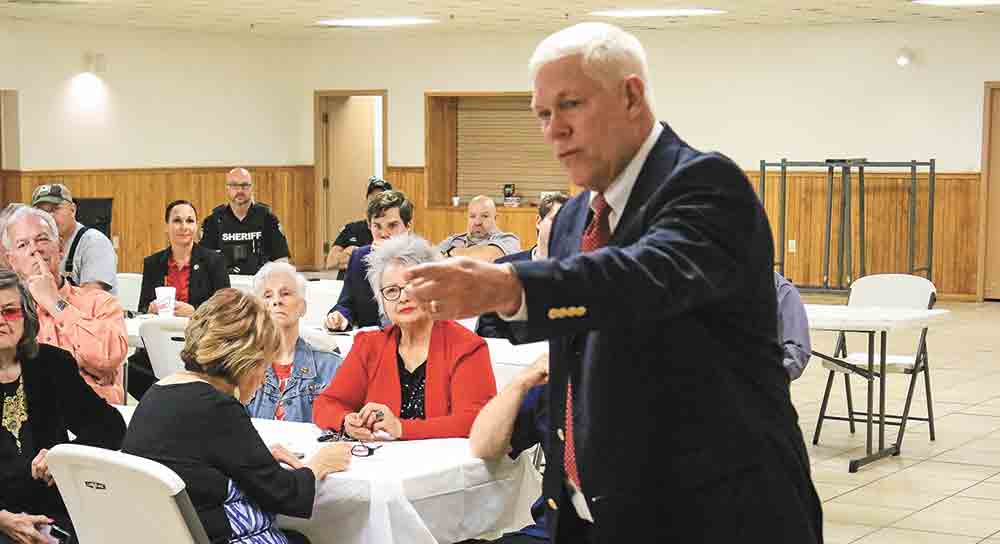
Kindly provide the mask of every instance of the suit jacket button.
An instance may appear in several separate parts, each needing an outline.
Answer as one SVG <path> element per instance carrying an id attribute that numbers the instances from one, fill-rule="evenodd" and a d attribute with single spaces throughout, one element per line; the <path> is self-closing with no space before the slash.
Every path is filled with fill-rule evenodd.
<path id="1" fill-rule="evenodd" d="M 558 510 L 558 508 L 557 504 L 555 500 L 551 498 L 547 499 L 547 504 L 551 510 Z"/>
<path id="2" fill-rule="evenodd" d="M 564 432 L 562 428 L 558 428 L 556 432 L 557 436 L 558 437 L 560 441 L 565 441 L 565 437 Z"/>

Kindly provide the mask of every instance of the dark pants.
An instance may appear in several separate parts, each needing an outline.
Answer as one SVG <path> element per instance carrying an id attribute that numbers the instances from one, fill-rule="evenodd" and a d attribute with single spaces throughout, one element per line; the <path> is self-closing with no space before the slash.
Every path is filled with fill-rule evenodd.
<path id="1" fill-rule="evenodd" d="M 287 538 L 291 544 L 311 544 L 307 537 L 293 530 L 287 529 L 281 529 L 281 531 Z"/>
<path id="2" fill-rule="evenodd" d="M 128 393 L 137 400 L 141 400 L 146 391 L 158 380 L 153 372 L 147 351 L 139 347 L 129 359 L 127 382 L 128 384 Z"/>

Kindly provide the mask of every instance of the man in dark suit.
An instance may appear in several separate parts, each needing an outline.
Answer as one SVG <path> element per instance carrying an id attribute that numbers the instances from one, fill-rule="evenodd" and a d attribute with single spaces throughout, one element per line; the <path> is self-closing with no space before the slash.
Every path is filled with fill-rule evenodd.
<path id="1" fill-rule="evenodd" d="M 790 397 L 777 335 L 776 302 L 772 270 L 773 242 L 764 210 L 742 171 L 725 156 L 693 150 L 654 115 L 645 54 L 637 39 L 612 25 L 584 22 L 544 39 L 532 57 L 533 107 L 545 137 L 573 183 L 586 189 L 563 207 L 554 223 L 549 260 L 497 265 L 459 259 L 413 267 L 405 273 L 411 294 L 439 320 L 494 311 L 514 319 L 524 319 L 535 338 L 550 338 L 549 412 L 551 417 L 550 448 L 543 484 L 553 542 L 774 542 L 808 544 L 822 541 L 822 513 L 809 473 L 809 462 Z"/>
<path id="2" fill-rule="evenodd" d="M 373 238 L 372 244 L 361 247 L 351 254 L 343 286 L 337 304 L 329 311 L 324 323 L 327 329 L 335 331 L 347 330 L 353 326 L 358 327 L 377 326 L 381 324 L 378 305 L 370 283 L 367 278 L 368 267 L 364 260 L 375 245 L 394 236 L 410 232 L 413 215 L 413 205 L 401 191 L 390 190 L 379 193 L 370 199 L 366 213 Z"/>

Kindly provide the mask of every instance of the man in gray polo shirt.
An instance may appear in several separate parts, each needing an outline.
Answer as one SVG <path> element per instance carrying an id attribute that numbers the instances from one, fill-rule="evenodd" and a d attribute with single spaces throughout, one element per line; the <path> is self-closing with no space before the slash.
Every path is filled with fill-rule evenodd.
<path id="1" fill-rule="evenodd" d="M 59 269 L 75 286 L 101 289 L 117 295 L 117 257 L 111 241 L 99 230 L 87 227 L 76 220 L 76 205 L 68 188 L 62 184 L 55 183 L 38 186 L 32 194 L 32 205 L 51 214 L 56 221 L 62 246 L 63 256 Z"/>
<path id="2" fill-rule="evenodd" d="M 513 233 L 499 231 L 496 224 L 496 209 L 494 201 L 489 197 L 481 195 L 473 198 L 468 204 L 468 232 L 452 235 L 439 245 L 439 250 L 447 256 L 463 256 L 485 261 L 491 262 L 500 257 L 519 252 L 520 248 L 519 238 Z"/>

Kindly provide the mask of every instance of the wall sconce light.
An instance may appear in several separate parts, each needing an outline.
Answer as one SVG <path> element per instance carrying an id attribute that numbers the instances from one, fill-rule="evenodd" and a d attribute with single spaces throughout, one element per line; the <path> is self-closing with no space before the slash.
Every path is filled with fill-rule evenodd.
<path id="1" fill-rule="evenodd" d="M 910 65 L 914 62 L 914 53 L 910 50 L 906 48 L 903 48 L 896 52 L 895 59 L 896 64 L 900 67 L 904 68 Z"/>
<path id="2" fill-rule="evenodd" d="M 102 74 L 106 72 L 107 68 L 106 59 L 104 53 L 97 53 L 87 52 L 84 56 L 84 60 L 85 72 L 93 74 Z"/>

